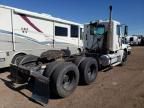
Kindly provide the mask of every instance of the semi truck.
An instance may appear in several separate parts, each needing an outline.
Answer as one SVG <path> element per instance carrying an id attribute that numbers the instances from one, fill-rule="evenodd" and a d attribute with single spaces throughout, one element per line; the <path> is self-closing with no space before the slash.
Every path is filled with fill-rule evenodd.
<path id="1" fill-rule="evenodd" d="M 78 52 L 77 48 L 82 48 L 83 45 L 82 38 L 83 25 L 79 23 L 74 22 L 51 16 L 51 15 L 43 13 L 38 13 L 25 10 L 7 6 L 1 5 L 0 6 L 0 68 L 8 67 L 11 63 L 15 63 L 17 58 L 28 54 L 32 54 L 38 56 L 40 56 L 41 52 L 48 50 L 56 49 L 69 48 L 70 51 L 71 49 L 71 53 L 75 53 Z"/>
<path id="2" fill-rule="evenodd" d="M 18 58 L 16 63 L 11 64 L 11 68 L 12 86 L 14 87 L 18 87 L 22 85 L 32 83 L 33 88 L 32 91 L 32 96 L 31 98 L 38 102 L 40 102 L 46 104 L 48 103 L 49 95 L 52 94 L 62 98 L 66 97 L 70 95 L 74 92 L 77 87 L 79 83 L 82 84 L 88 85 L 95 81 L 96 78 L 99 70 L 100 71 L 102 69 L 119 65 L 123 65 L 126 63 L 127 59 L 128 46 L 122 42 L 123 34 L 126 36 L 128 33 L 128 26 L 124 26 L 125 29 L 122 31 L 120 22 L 116 21 L 112 19 L 112 6 L 110 6 L 110 15 L 109 20 L 104 21 L 100 20 L 92 21 L 84 25 L 83 45 L 83 50 L 80 50 L 79 53 L 73 54 L 71 54 L 69 49 L 53 50 L 48 50 L 44 52 L 42 52 L 40 56 L 30 55 L 25 55 Z"/>

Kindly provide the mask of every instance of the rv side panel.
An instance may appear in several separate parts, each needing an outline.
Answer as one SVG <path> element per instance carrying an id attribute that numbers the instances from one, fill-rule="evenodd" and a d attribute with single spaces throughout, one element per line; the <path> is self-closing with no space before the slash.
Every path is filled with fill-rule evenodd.
<path id="1" fill-rule="evenodd" d="M 9 9 L 0 8 L 0 51 L 12 51 L 13 47 L 12 42 L 12 33 L 11 18 L 11 10 Z"/>

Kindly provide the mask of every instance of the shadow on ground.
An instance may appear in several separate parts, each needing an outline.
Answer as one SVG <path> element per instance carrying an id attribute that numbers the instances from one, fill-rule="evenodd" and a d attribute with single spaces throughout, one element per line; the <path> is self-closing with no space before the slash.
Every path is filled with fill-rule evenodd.
<path id="1" fill-rule="evenodd" d="M 10 89 L 19 93 L 31 101 L 42 106 L 45 106 L 39 102 L 36 101 L 21 91 L 22 89 L 26 89 L 30 91 L 31 92 L 32 92 L 32 88 L 33 88 L 31 84 L 27 84 L 16 88 L 13 86 L 13 82 L 11 81 L 6 80 L 2 78 L 0 78 L 1 82 L 2 80 L 6 86 Z"/>
<path id="2" fill-rule="evenodd" d="M 9 72 L 10 70 L 10 68 L 8 67 L 6 68 L 4 68 L 0 69 L 0 74 L 5 72 Z"/>

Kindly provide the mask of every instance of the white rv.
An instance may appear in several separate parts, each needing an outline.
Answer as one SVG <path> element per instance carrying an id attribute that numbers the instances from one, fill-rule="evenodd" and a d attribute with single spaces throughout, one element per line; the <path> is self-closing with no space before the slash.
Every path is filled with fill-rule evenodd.
<path id="1" fill-rule="evenodd" d="M 141 41 L 141 36 L 137 36 L 133 35 L 131 36 L 127 36 L 126 38 L 126 42 L 130 44 L 131 45 L 140 45 Z"/>
<path id="2" fill-rule="evenodd" d="M 82 34 L 83 27 L 81 24 L 65 20 L 59 18 L 53 17 L 51 15 L 36 13 L 11 7 L 0 5 L 0 68 L 7 67 L 8 67 L 11 62 L 15 62 L 21 55 L 30 54 L 38 55 L 42 54 L 40 53 L 49 49 L 64 49 L 69 48 L 71 52 L 72 53 L 76 53 L 78 48 L 79 48 L 83 47 L 81 38 Z"/>

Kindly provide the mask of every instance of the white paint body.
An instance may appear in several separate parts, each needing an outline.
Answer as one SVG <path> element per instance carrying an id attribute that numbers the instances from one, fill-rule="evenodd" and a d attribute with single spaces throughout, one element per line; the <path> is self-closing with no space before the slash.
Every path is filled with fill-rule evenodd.
<path id="1" fill-rule="evenodd" d="M 83 25 L 70 21 L 64 20 L 59 18 L 53 17 L 49 15 L 36 13 L 24 10 L 14 8 L 6 6 L 0 5 L 0 68 L 7 67 L 8 67 L 12 60 L 15 55 L 20 53 L 37 55 L 38 56 L 43 52 L 47 50 L 54 49 L 64 49 L 68 48 L 70 49 L 72 53 L 77 53 L 77 48 L 82 48 L 83 44 L 82 40 L 80 39 L 80 35 L 82 35 L 80 30 L 83 29 Z M 67 36 L 56 36 L 55 33 L 55 26 L 67 28 Z M 71 37 L 71 25 L 74 25 L 78 27 L 78 37 Z"/>
<path id="2" fill-rule="evenodd" d="M 124 44 L 122 41 L 122 38 L 123 36 L 121 28 L 120 29 L 119 27 L 119 34 L 118 31 L 118 27 L 117 29 L 118 25 L 120 27 L 120 25 L 120 23 L 114 20 L 112 20 L 111 24 L 111 28 L 109 31 L 109 21 L 103 21 L 99 20 L 101 21 L 97 21 L 97 25 L 95 29 L 99 26 L 104 26 L 105 28 L 104 34 L 99 37 L 98 35 L 94 35 L 90 33 L 91 31 L 91 24 L 93 27 L 92 23 L 90 24 L 85 24 L 84 27 L 84 48 L 88 49 L 92 50 L 91 49 L 96 51 L 96 53 L 99 53 L 100 57 L 99 60 L 100 58 L 100 64 L 103 66 L 114 66 L 119 64 L 122 63 L 122 59 L 124 54 L 124 51 L 128 51 L 128 44 Z M 108 52 L 102 53 L 104 49 L 103 47 L 103 43 L 107 43 L 105 47 L 107 51 Z M 104 39 L 107 34 L 107 40 L 105 41 Z M 111 29 L 111 33 L 109 35 L 108 33 Z M 99 49 L 99 47 L 102 52 L 98 52 L 100 50 L 96 50 Z M 93 44 L 94 43 L 96 44 Z"/>

